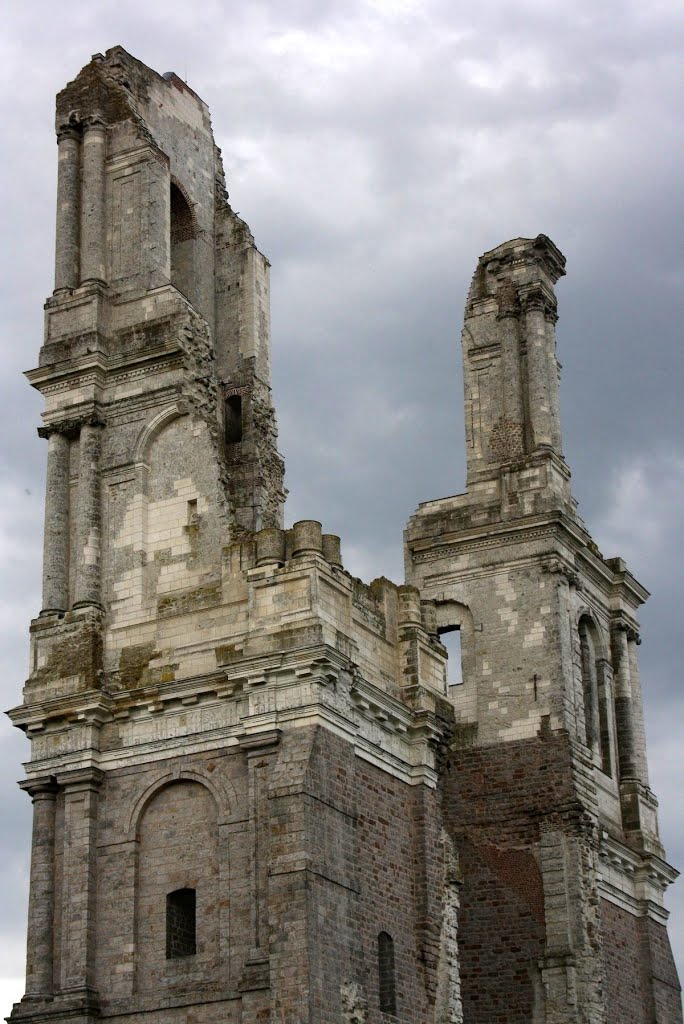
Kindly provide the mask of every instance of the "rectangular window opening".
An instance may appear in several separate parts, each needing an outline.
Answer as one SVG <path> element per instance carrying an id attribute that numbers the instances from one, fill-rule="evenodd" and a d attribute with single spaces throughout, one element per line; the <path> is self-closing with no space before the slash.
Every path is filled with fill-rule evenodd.
<path id="1" fill-rule="evenodd" d="M 224 407 L 225 419 L 225 437 L 226 443 L 231 444 L 242 441 L 243 433 L 242 402 L 242 397 L 239 395 L 231 395 L 226 398 Z"/>
<path id="2" fill-rule="evenodd" d="M 450 627 L 439 631 L 439 638 L 441 643 L 446 647 L 448 656 L 447 673 L 447 683 L 449 686 L 454 685 L 460 685 L 463 683 L 461 642 L 461 633 L 459 627 Z"/>
<path id="3" fill-rule="evenodd" d="M 178 958 L 195 955 L 196 951 L 196 890 L 189 888 L 183 888 L 167 894 L 166 899 L 166 959 Z"/>

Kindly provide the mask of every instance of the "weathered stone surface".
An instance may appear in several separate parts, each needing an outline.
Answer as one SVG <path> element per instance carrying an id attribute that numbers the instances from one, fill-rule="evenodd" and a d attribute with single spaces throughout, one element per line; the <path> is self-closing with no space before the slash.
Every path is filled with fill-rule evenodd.
<path id="1" fill-rule="evenodd" d="M 648 779 L 638 670 L 636 610 L 648 595 L 619 559 L 604 561 L 577 514 L 561 447 L 554 289 L 565 261 L 549 238 L 515 239 L 482 256 L 468 298 L 464 334 L 469 492 L 421 505 L 406 529 L 406 583 L 355 580 L 343 567 L 340 540 L 309 519 L 283 530 L 283 468 L 270 393 L 269 264 L 230 205 L 206 105 L 175 74 L 157 75 L 117 46 L 93 60 L 57 97 L 59 155 L 56 290 L 46 303 L 46 338 L 30 382 L 45 396 L 43 435 L 49 438 L 43 608 L 31 626 L 31 673 L 12 719 L 33 741 L 24 787 L 34 800 L 26 995 L 10 1019 L 35 1022 L 307 1024 L 623 1024 L 625 1020 L 681 1023 L 679 987 L 667 940 L 662 892 L 677 874 L 665 863 Z M 463 682 L 449 686 L 443 634 L 461 630 Z"/>

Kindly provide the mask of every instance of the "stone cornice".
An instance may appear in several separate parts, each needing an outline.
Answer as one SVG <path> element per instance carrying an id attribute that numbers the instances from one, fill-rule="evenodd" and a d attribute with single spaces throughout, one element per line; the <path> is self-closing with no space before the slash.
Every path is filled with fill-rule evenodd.
<path id="1" fill-rule="evenodd" d="M 211 674 L 127 692 L 89 691 L 24 705 L 9 712 L 11 720 L 35 740 L 32 766 L 43 775 L 77 767 L 89 758 L 99 765 L 134 763 L 142 754 L 159 757 L 161 751 L 208 748 L 219 743 L 244 747 L 274 743 L 279 730 L 305 723 L 325 726 L 354 744 L 359 755 L 412 783 L 436 784 L 433 745 L 441 739 L 441 725 L 433 711 L 434 693 L 419 691 L 415 708 L 364 678 L 342 653 L 324 643 L 288 653 L 242 659 Z M 111 749 L 101 730 L 115 727 L 119 741 Z"/>

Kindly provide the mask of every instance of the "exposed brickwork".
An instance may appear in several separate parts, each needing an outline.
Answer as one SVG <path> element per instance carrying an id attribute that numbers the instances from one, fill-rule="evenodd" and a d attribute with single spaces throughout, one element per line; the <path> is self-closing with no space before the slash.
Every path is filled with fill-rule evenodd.
<path id="1" fill-rule="evenodd" d="M 637 917 L 605 900 L 601 900 L 601 924 L 606 970 L 607 1024 L 621 1024 L 625 1021 L 647 1024 L 654 1021 L 676 1024 L 682 1020 L 681 1005 L 681 990 L 666 929 L 661 925 L 647 918 Z"/>
<path id="2" fill-rule="evenodd" d="M 459 934 L 462 990 L 465 1020 L 480 1024 L 492 1021 L 528 1023 L 540 999 L 541 978 L 537 965 L 545 951 L 544 889 L 536 849 L 542 824 L 552 812 L 570 823 L 579 816 L 568 761 L 567 737 L 551 734 L 543 738 L 485 747 L 450 750 L 444 785 L 444 812 L 459 852 L 463 877 Z"/>

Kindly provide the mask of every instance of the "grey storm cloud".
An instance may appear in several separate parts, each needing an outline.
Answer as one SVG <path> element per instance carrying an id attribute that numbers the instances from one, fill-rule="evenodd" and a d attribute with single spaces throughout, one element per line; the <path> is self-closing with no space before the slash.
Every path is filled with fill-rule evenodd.
<path id="1" fill-rule="evenodd" d="M 287 520 L 314 517 L 342 536 L 346 564 L 358 575 L 402 577 L 401 530 L 419 501 L 460 491 L 465 479 L 459 334 L 466 291 L 479 254 L 509 237 L 547 233 L 568 257 L 568 276 L 557 285 L 565 447 L 582 513 L 606 554 L 622 553 L 653 595 L 643 613 L 642 662 L 654 789 L 660 798 L 664 838 L 673 864 L 684 864 L 684 828 L 677 815 L 683 762 L 677 739 L 684 705 L 679 679 L 683 557 L 679 534 L 684 491 L 681 334 L 683 138 L 680 107 L 684 13 L 676 2 L 489 0 L 465 7 L 448 0 L 360 0 L 356 3 L 274 0 L 247 4 L 65 0 L 58 6 L 39 0 L 7 9 L 0 43 L 3 127 L 2 378 L 3 455 L 0 512 L 2 679 L 4 707 L 17 705 L 26 673 L 28 623 L 39 607 L 44 447 L 35 435 L 41 405 L 20 374 L 36 363 L 42 330 L 42 303 L 51 290 L 56 156 L 52 123 L 54 95 L 94 53 L 119 43 L 159 72 L 174 69 L 208 102 L 224 158 L 232 204 L 247 220 L 272 264 L 274 384 L 289 491 Z M 0 935 L 4 1010 L 20 995 L 30 820 L 28 801 L 14 786 L 28 744 L 5 723 L 0 732 L 0 808 L 3 818 L 5 913 Z M 674 946 L 684 960 L 684 898 L 676 885 L 670 897 Z"/>

